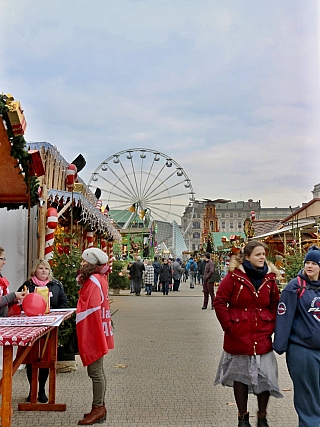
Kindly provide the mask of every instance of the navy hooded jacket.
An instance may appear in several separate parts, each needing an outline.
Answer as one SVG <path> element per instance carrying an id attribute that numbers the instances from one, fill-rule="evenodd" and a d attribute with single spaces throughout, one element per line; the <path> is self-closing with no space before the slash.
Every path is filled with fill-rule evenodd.
<path id="1" fill-rule="evenodd" d="M 289 343 L 294 343 L 312 349 L 320 350 L 320 280 L 316 281 L 311 281 L 303 273 L 303 269 L 298 274 L 306 286 L 306 290 L 301 292 L 297 277 L 291 280 L 281 294 L 280 301 L 278 307 L 275 330 L 275 334 L 273 346 L 274 350 L 279 354 L 286 352 Z"/>

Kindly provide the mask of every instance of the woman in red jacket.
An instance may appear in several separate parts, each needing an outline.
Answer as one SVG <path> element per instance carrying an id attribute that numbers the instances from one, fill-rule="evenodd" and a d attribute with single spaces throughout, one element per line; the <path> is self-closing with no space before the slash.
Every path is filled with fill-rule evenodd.
<path id="1" fill-rule="evenodd" d="M 76 313 L 76 327 L 78 339 L 79 353 L 84 366 L 87 366 L 87 372 L 92 381 L 93 389 L 93 396 L 92 409 L 90 413 L 84 414 L 84 418 L 77 423 L 80 425 L 89 425 L 102 422 L 106 419 L 106 415 L 107 411 L 105 406 L 106 378 L 103 363 L 104 356 L 109 350 L 114 348 L 114 342 L 111 324 L 111 318 L 109 301 L 108 296 L 108 285 L 105 275 L 109 270 L 108 263 L 108 257 L 104 252 L 97 248 L 89 248 L 84 251 L 82 255 L 80 274 L 78 280 L 81 286 Z"/>
<path id="2" fill-rule="evenodd" d="M 215 383 L 233 387 L 238 411 L 238 427 L 251 427 L 247 410 L 248 392 L 257 395 L 258 405 L 258 427 L 268 427 L 266 416 L 267 405 L 270 395 L 277 397 L 283 397 L 279 391 L 277 375 L 277 363 L 272 348 L 272 341 L 271 336 L 274 331 L 279 294 L 276 278 L 280 272 L 270 263 L 266 263 L 266 245 L 259 241 L 250 241 L 245 247 L 243 253 L 231 261 L 228 274 L 222 281 L 219 286 L 214 303 L 217 317 L 224 331 L 224 337 L 223 352 L 216 376 Z"/>

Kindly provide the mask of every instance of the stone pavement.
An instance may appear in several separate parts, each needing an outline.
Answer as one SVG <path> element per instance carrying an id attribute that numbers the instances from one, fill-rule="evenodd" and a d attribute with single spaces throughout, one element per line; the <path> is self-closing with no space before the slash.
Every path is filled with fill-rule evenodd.
<path id="1" fill-rule="evenodd" d="M 182 283 L 180 291 L 176 293 L 170 292 L 167 297 L 158 292 L 148 297 L 144 293 L 139 297 L 124 291 L 118 296 L 109 295 L 113 299 L 112 312 L 118 310 L 113 317 L 115 325 L 115 348 L 105 358 L 105 362 L 108 384 L 106 403 L 108 410 L 107 420 L 103 425 L 114 427 L 237 427 L 237 412 L 231 388 L 225 388 L 220 385 L 212 386 L 222 349 L 222 331 L 213 310 L 201 310 L 203 294 L 199 285 L 190 290 L 188 283 Z M 13 427 L 63 427 L 76 426 L 83 413 L 89 411 L 91 404 L 91 382 L 87 376 L 86 371 L 79 362 L 77 371 L 57 375 L 57 403 L 67 403 L 67 412 L 17 412 L 17 404 L 25 399 L 28 393 L 28 388 L 24 370 L 19 371 L 14 375 L 13 394 Z M 284 356 L 278 357 L 280 387 L 283 391 L 284 399 L 271 398 L 268 410 L 269 427 L 297 427 L 297 417 L 292 404 L 292 384 L 287 372 Z M 252 427 L 256 426 L 256 398 L 250 395 L 249 404 Z"/>

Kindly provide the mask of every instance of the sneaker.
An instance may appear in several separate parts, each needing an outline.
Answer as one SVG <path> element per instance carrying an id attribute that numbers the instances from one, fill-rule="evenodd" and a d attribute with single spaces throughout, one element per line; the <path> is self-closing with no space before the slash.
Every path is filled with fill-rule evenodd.
<path id="1" fill-rule="evenodd" d="M 208 307 L 204 306 L 203 305 L 202 310 L 207 309 L 207 308 Z"/>

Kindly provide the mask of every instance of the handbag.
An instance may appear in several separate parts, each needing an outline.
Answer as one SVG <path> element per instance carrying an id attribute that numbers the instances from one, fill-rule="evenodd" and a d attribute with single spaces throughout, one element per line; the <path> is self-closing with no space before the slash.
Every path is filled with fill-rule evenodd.
<path id="1" fill-rule="evenodd" d="M 215 270 L 212 276 L 209 278 L 208 283 L 210 283 L 219 282 L 220 280 L 220 275 L 218 271 L 216 270 Z"/>

